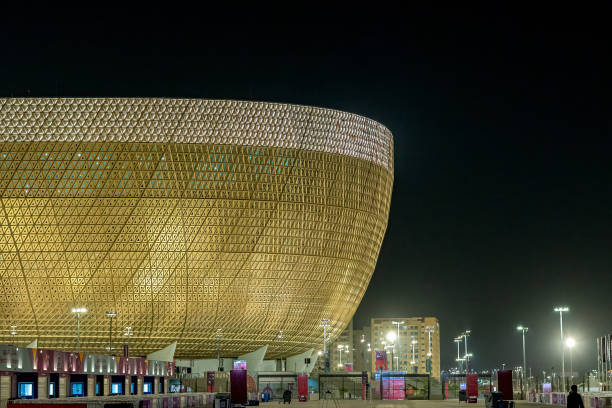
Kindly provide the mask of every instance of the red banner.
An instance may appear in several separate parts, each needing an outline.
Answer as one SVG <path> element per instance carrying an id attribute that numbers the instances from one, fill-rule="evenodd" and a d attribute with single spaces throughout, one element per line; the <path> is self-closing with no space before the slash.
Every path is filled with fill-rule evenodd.
<path id="1" fill-rule="evenodd" d="M 386 351 L 375 351 L 375 355 L 376 359 L 375 362 L 375 366 L 376 370 L 387 370 L 387 356 Z"/>
<path id="2" fill-rule="evenodd" d="M 498 385 L 499 389 L 498 390 L 503 396 L 503 400 L 512 400 L 513 398 L 512 370 L 499 370 L 498 373 Z"/>
<path id="3" fill-rule="evenodd" d="M 299 374 L 297 378 L 298 386 L 298 396 L 302 397 L 307 397 L 308 395 L 308 375 L 303 374 Z"/>
<path id="4" fill-rule="evenodd" d="M 230 396 L 231 404 L 239 404 L 244 405 L 248 403 L 247 394 L 247 370 L 230 370 Z"/>
<path id="5" fill-rule="evenodd" d="M 467 396 L 470 397 L 478 397 L 478 374 L 467 374 L 466 378 L 467 388 Z"/>

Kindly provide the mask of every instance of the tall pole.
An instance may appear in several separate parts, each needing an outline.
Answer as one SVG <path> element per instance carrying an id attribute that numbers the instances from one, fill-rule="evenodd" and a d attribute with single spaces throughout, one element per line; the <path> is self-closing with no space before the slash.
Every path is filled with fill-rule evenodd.
<path id="1" fill-rule="evenodd" d="M 516 328 L 522 332 L 522 339 L 523 361 L 523 365 L 521 373 L 522 373 L 521 391 L 523 400 L 525 398 L 524 389 L 526 382 L 526 374 L 527 370 L 526 361 L 526 351 L 525 334 L 528 330 L 528 328 L 523 326 L 519 326 Z"/>
<path id="2" fill-rule="evenodd" d="M 561 349 L 562 359 L 561 363 L 562 371 L 561 379 L 563 384 L 562 389 L 564 391 L 566 390 L 564 361 L 565 359 L 565 342 L 563 332 L 563 321 L 562 317 L 564 312 L 568 312 L 570 307 L 564 306 L 560 306 L 553 309 L 555 312 L 559 312 L 560 320 L 560 331 Z"/>
<path id="3" fill-rule="evenodd" d="M 221 371 L 222 365 L 220 353 L 220 346 L 221 338 L 223 337 L 222 330 L 223 329 L 219 328 L 218 327 L 217 332 L 215 337 L 217 338 L 217 353 L 218 367 L 218 371 Z"/>
<path id="4" fill-rule="evenodd" d="M 80 352 L 80 312 L 77 312 L 77 352 L 81 353 Z"/>
<path id="5" fill-rule="evenodd" d="M 522 381 L 521 385 L 523 389 L 523 399 L 525 399 L 525 389 L 527 388 L 526 379 L 526 372 L 527 368 L 526 363 L 526 359 L 525 338 L 525 330 L 523 330 L 522 333 L 523 356 L 523 364 L 522 377 Z"/>
<path id="6" fill-rule="evenodd" d="M 564 359 L 564 353 L 565 349 L 563 331 L 563 326 L 562 311 L 559 312 L 560 318 L 560 337 L 561 341 L 562 357 L 562 381 L 565 382 L 565 378 Z M 565 385 L 563 385 L 563 388 L 565 388 Z"/>
<path id="7" fill-rule="evenodd" d="M 77 317 L 77 351 L 80 352 L 80 317 L 82 313 L 86 313 L 87 309 L 83 307 L 79 307 L 77 308 L 73 308 L 71 309 L 72 313 L 75 313 Z"/>
<path id="8" fill-rule="evenodd" d="M 465 351 L 466 373 L 468 373 L 470 367 L 469 364 L 469 357 L 467 343 L 467 339 L 471 332 L 470 330 L 466 330 L 463 334 L 463 335 L 465 342 Z"/>
<path id="9" fill-rule="evenodd" d="M 397 326 L 397 343 L 399 354 L 401 354 L 400 341 L 400 325 L 404 324 L 405 323 L 402 319 L 402 321 L 392 321 L 392 325 L 393 324 Z M 399 355 L 398 358 L 398 363 L 396 369 L 398 370 L 400 369 L 399 364 Z"/>
<path id="10" fill-rule="evenodd" d="M 326 347 L 327 334 L 326 330 L 329 325 L 330 327 L 330 320 L 328 319 L 322 319 L 321 322 L 320 326 L 323 327 L 323 353 L 325 360 L 324 364 L 325 364 L 324 370 L 327 374 L 330 370 L 330 355 L 331 351 L 328 351 Z"/>

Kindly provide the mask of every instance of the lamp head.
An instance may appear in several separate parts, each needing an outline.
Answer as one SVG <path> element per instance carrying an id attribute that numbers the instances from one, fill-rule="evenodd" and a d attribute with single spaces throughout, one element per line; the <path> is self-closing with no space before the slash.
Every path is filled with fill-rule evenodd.
<path id="1" fill-rule="evenodd" d="M 559 307 L 555 307 L 554 310 L 556 312 L 567 312 L 569 311 L 569 307 L 565 306 L 557 306 Z"/>
<path id="2" fill-rule="evenodd" d="M 396 336 L 395 332 L 391 331 L 387 333 L 386 337 L 388 341 L 392 343 L 396 340 Z"/>

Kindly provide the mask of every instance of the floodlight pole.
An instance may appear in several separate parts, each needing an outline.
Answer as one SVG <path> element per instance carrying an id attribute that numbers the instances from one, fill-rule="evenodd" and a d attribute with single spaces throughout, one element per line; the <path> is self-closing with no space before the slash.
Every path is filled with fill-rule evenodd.
<path id="1" fill-rule="evenodd" d="M 565 354 L 565 344 L 563 332 L 563 321 L 562 317 L 564 312 L 568 312 L 570 307 L 563 306 L 555 307 L 554 310 L 555 312 L 559 312 L 560 320 L 560 333 L 562 357 L 562 377 L 561 377 L 563 384 L 563 391 L 567 390 L 566 389 L 565 378 L 565 370 L 564 366 Z"/>

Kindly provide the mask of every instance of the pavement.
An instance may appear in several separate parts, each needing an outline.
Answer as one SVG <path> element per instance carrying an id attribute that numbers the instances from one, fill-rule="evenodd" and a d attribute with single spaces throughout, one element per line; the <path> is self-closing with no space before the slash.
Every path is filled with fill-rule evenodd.
<path id="1" fill-rule="evenodd" d="M 377 400 L 368 401 L 356 400 L 314 400 L 306 402 L 300 402 L 293 400 L 291 404 L 285 404 L 284 408 L 384 408 L 477 408 L 481 408 L 485 406 L 485 402 L 484 398 L 479 398 L 476 404 L 467 404 L 464 402 L 459 403 L 458 399 L 444 400 L 383 400 L 385 401 Z M 515 403 L 515 408 L 551 408 L 553 406 L 516 400 Z M 276 401 L 265 403 L 259 403 L 264 408 L 280 408 L 284 405 Z"/>
<path id="2" fill-rule="evenodd" d="M 305 402 L 292 401 L 292 404 L 285 404 L 284 407 L 288 408 L 291 406 L 294 408 L 398 408 L 402 407 L 411 408 L 479 408 L 484 407 L 484 399 L 479 399 L 477 404 L 467 404 L 463 402 L 460 405 L 458 400 L 403 400 L 399 401 L 379 400 L 366 401 L 358 400 L 317 400 Z M 280 408 L 283 404 L 277 401 L 259 404 L 265 408 Z"/>

